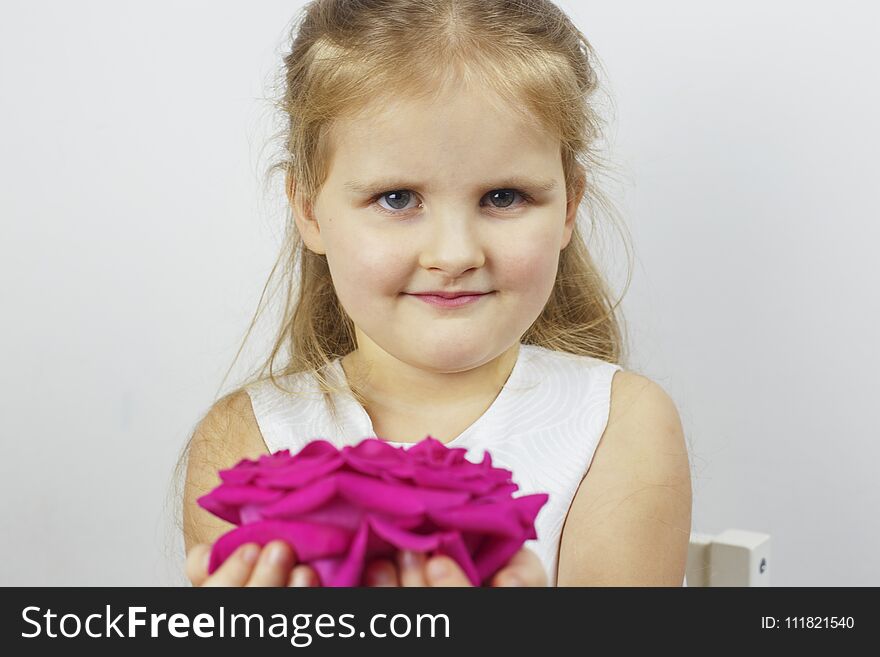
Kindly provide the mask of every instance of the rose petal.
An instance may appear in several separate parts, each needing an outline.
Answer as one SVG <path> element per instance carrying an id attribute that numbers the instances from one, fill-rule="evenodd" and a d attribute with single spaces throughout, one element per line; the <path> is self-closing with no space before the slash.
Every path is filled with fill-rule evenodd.
<path id="1" fill-rule="evenodd" d="M 222 482 L 231 484 L 240 485 L 248 484 L 259 474 L 259 470 L 255 467 L 251 468 L 247 467 L 236 467 L 231 469 L 219 470 L 218 474 Z"/>
<path id="2" fill-rule="evenodd" d="M 406 459 L 401 449 L 383 440 L 376 438 L 367 438 L 352 446 L 347 446 L 343 448 L 342 453 L 346 459 L 353 457 L 363 460 L 374 461 L 384 461 L 386 460 L 399 462 Z"/>
<path id="3" fill-rule="evenodd" d="M 339 450 L 330 442 L 324 439 L 313 439 L 306 444 L 302 449 L 293 456 L 293 460 L 305 459 L 323 456 L 330 456 L 339 454 Z"/>
<path id="4" fill-rule="evenodd" d="M 242 486 L 230 484 L 221 484 L 209 494 L 217 501 L 227 505 L 234 505 L 239 506 L 245 504 L 264 504 L 273 502 L 281 498 L 285 494 L 281 491 L 270 490 L 253 486 Z"/>
<path id="5" fill-rule="evenodd" d="M 260 455 L 256 460 L 247 459 L 239 463 L 235 468 L 246 467 L 254 467 L 263 472 L 267 470 L 287 465 L 295 458 L 291 456 L 289 449 L 284 449 L 273 453 Z"/>
<path id="6" fill-rule="evenodd" d="M 397 548 L 425 552 L 436 549 L 440 544 L 440 538 L 439 534 L 425 535 L 406 531 L 379 517 L 373 516 L 368 516 L 368 520 L 376 534 Z"/>
<path id="7" fill-rule="evenodd" d="M 345 557 L 335 556 L 323 558 L 313 560 L 308 564 L 315 572 L 322 586 L 330 586 L 329 581 L 341 567 Z"/>
<path id="8" fill-rule="evenodd" d="M 532 526 L 540 510 L 549 499 L 549 495 L 545 493 L 538 493 L 519 497 L 512 500 L 519 515 L 522 525 L 528 525 Z M 529 539 L 536 538 L 536 536 L 530 536 Z"/>
<path id="9" fill-rule="evenodd" d="M 416 460 L 425 463 L 442 463 L 446 456 L 448 449 L 442 442 L 428 435 L 428 436 L 407 449 L 408 456 Z"/>
<path id="10" fill-rule="evenodd" d="M 428 512 L 427 516 L 441 527 L 456 529 L 464 531 L 480 531 L 484 533 L 495 534 L 511 537 L 516 537 L 522 535 L 522 526 L 516 513 L 513 513 L 512 505 L 509 501 L 487 504 L 473 505 L 450 509 L 436 509 Z"/>
<path id="11" fill-rule="evenodd" d="M 403 464 L 405 465 L 395 466 L 379 473 L 378 478 L 384 481 L 397 484 L 399 483 L 412 484 L 415 467 L 413 464 Z"/>
<path id="12" fill-rule="evenodd" d="M 461 536 L 458 532 L 445 532 L 440 535 L 441 546 L 438 549 L 438 553 L 447 555 L 453 559 L 462 569 L 473 586 L 477 587 L 481 586 L 481 579 L 479 571 L 471 557 Z"/>
<path id="13" fill-rule="evenodd" d="M 312 458 L 299 459 L 294 463 L 259 475 L 257 479 L 258 485 L 275 488 L 293 488 L 307 485 L 316 479 L 339 469 L 344 463 L 342 456 L 335 454 L 329 456 L 323 455 Z"/>
<path id="14" fill-rule="evenodd" d="M 298 562 L 308 561 L 318 558 L 345 553 L 352 539 L 352 533 L 340 528 L 297 521 L 284 521 L 267 520 L 240 526 L 221 536 L 214 544 L 212 548 L 208 572 L 212 573 L 242 544 L 252 542 L 258 543 L 262 546 L 275 539 L 283 539 L 293 548 Z"/>
<path id="15" fill-rule="evenodd" d="M 510 500 L 512 493 L 516 492 L 519 488 L 518 484 L 511 483 L 498 486 L 486 494 L 479 497 L 474 503 L 488 503 L 506 500 Z"/>
<path id="16" fill-rule="evenodd" d="M 241 524 L 240 507 L 249 504 L 260 504 L 274 502 L 284 494 L 279 491 L 271 491 L 251 486 L 242 486 L 230 484 L 221 484 L 207 494 L 200 497 L 196 500 L 198 505 L 217 516 L 234 524 Z"/>
<path id="17" fill-rule="evenodd" d="M 418 499 L 427 511 L 447 508 L 458 507 L 467 503 L 473 497 L 471 493 L 467 491 L 457 491 L 423 488 L 416 488 L 411 486 L 401 487 L 405 489 L 405 494 L 410 495 Z"/>
<path id="18" fill-rule="evenodd" d="M 408 464 L 403 448 L 395 447 L 384 441 L 377 439 L 365 439 L 356 446 L 343 448 L 342 455 L 346 462 L 352 469 L 367 475 L 380 476 L 385 472 L 404 473 L 412 472 L 412 466 Z"/>
<path id="19" fill-rule="evenodd" d="M 319 479 L 299 489 L 289 492 L 276 502 L 263 506 L 261 512 L 264 518 L 282 519 L 286 518 L 293 519 L 316 509 L 327 502 L 337 494 L 336 477 L 329 477 L 324 479 Z"/>
<path id="20" fill-rule="evenodd" d="M 488 538 L 477 553 L 474 559 L 479 578 L 484 582 L 491 579 L 494 574 L 508 563 L 513 556 L 520 550 L 525 539 L 522 535 L 515 537 L 492 536 Z"/>
<path id="21" fill-rule="evenodd" d="M 201 507 L 216 516 L 230 523 L 237 525 L 241 523 L 240 511 L 238 507 L 229 506 L 219 501 L 214 497 L 212 492 L 197 498 L 196 503 Z"/>
<path id="22" fill-rule="evenodd" d="M 364 558 L 370 526 L 368 522 L 364 521 L 351 542 L 347 557 L 333 569 L 324 569 L 331 571 L 321 577 L 322 581 L 326 582 L 325 586 L 338 587 L 349 587 L 356 586 L 360 581 L 364 565 Z"/>
<path id="23" fill-rule="evenodd" d="M 469 480 L 463 479 L 456 480 L 446 471 L 432 469 L 424 466 L 416 467 L 413 480 L 419 486 L 458 490 L 464 490 L 476 495 L 480 495 L 490 492 L 494 486 L 494 483 L 486 480 L 474 479 Z"/>
<path id="24" fill-rule="evenodd" d="M 469 555 L 476 555 L 483 543 L 493 537 L 475 532 L 459 532 L 467 550 Z"/>
<path id="25" fill-rule="evenodd" d="M 362 509 L 344 499 L 338 497 L 323 506 L 300 516 L 298 520 L 341 527 L 353 533 L 361 526 L 366 512 Z"/>
<path id="26" fill-rule="evenodd" d="M 341 472 L 336 475 L 338 489 L 341 495 L 353 503 L 367 509 L 392 514 L 401 514 L 406 515 L 422 513 L 427 509 L 421 499 L 409 494 L 407 488 L 379 481 L 374 478 L 350 472 Z"/>

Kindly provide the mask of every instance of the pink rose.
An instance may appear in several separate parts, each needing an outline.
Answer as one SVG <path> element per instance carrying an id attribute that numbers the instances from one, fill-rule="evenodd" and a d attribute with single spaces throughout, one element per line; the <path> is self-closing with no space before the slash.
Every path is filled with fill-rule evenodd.
<path id="1" fill-rule="evenodd" d="M 220 537 L 213 546 L 208 571 L 212 574 L 239 545 L 253 541 L 261 545 L 282 538 L 295 550 L 298 561 L 314 568 L 324 586 L 358 586 L 365 565 L 380 557 L 394 558 L 398 550 L 407 549 L 426 553 L 429 557 L 443 553 L 456 561 L 475 587 L 485 584 L 530 539 L 535 539 L 534 519 L 549 496 L 543 493 L 514 498 L 510 495 L 520 487 L 511 481 L 512 471 L 492 466 L 488 451 L 480 464 L 465 459 L 466 448 L 449 448 L 429 435 L 409 448 L 397 447 L 373 437 L 339 450 L 327 440 L 314 439 L 294 455 L 284 449 L 256 460 L 244 459 L 233 467 L 219 472 L 222 483 L 196 501 L 202 508 L 238 526 Z"/>

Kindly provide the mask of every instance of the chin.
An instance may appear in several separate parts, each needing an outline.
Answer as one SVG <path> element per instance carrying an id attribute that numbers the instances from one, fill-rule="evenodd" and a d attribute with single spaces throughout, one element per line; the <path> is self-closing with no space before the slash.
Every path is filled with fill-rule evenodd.
<path id="1" fill-rule="evenodd" d="M 430 339 L 420 343 L 416 348 L 415 356 L 417 361 L 424 363 L 426 367 L 447 371 L 462 371 L 481 365 L 486 359 L 486 346 L 477 340 L 471 345 L 463 341 L 459 338 L 447 347 L 443 346 L 445 341 L 430 342 Z"/>

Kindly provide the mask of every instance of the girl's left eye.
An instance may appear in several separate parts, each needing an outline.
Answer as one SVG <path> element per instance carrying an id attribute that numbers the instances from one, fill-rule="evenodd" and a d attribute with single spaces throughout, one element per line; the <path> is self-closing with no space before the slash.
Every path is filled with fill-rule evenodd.
<path id="1" fill-rule="evenodd" d="M 406 208 L 414 194 L 408 190 L 393 190 L 378 194 L 371 199 L 379 211 L 392 215 L 403 214 L 405 210 L 413 208 Z M 504 211 L 516 209 L 528 204 L 532 201 L 531 197 L 523 191 L 516 189 L 499 189 L 489 192 L 484 198 L 498 195 L 502 195 L 502 203 L 506 197 L 512 199 L 506 204 L 495 208 Z M 393 201 L 401 204 L 401 208 L 387 208 L 378 203 L 383 197 L 399 196 L 403 198 L 398 198 Z M 524 201 L 514 205 L 513 197 L 518 194 Z"/>

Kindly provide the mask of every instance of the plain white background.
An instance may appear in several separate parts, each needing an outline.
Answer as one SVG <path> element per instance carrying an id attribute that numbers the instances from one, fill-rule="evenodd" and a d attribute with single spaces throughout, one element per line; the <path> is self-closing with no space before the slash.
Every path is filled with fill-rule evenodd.
<path id="1" fill-rule="evenodd" d="M 2 585 L 151 585 L 182 583 L 183 550 L 166 497 L 178 451 L 215 398 L 250 321 L 278 247 L 284 215 L 281 181 L 264 191 L 267 140 L 275 124 L 265 97 L 285 50 L 288 25 L 301 2 L 4 2 L 0 24 L 0 256 L 2 436 Z M 630 366 L 663 385 L 676 401 L 694 451 L 694 531 L 713 533 L 732 527 L 772 534 L 773 585 L 879 585 L 880 571 L 877 396 L 878 347 L 877 196 L 880 101 L 876 10 L 865 2 L 569 2 L 560 2 L 594 45 L 609 76 L 603 81 L 617 111 L 608 132 L 613 159 L 627 174 L 611 191 L 625 215 L 636 249 L 634 278 L 624 304 L 634 355 Z M 249 345 L 230 379 L 254 365 L 269 335 L 264 329 Z M 619 291 L 625 278 L 624 251 L 604 259 Z"/>

